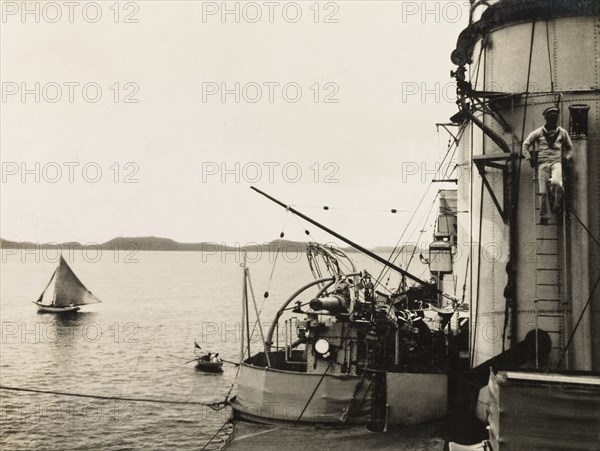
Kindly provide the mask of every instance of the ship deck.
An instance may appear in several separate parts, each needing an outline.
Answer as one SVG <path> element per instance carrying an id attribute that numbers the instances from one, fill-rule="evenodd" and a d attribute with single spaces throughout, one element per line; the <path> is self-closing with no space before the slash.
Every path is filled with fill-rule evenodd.
<path id="1" fill-rule="evenodd" d="M 254 450 L 269 451 L 297 448 L 308 451 L 315 450 L 337 449 L 352 450 L 376 449 L 381 450 L 443 450 L 445 443 L 443 436 L 443 421 L 435 422 L 426 424 L 396 428 L 385 433 L 377 433 L 369 432 L 364 426 L 330 427 L 309 425 L 273 424 L 267 425 L 240 421 L 236 421 L 232 438 L 225 448 L 228 451 Z"/>

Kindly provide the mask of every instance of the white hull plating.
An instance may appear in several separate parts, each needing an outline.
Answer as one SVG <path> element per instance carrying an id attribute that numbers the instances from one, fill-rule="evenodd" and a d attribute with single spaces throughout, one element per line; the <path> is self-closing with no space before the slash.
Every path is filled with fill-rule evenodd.
<path id="1" fill-rule="evenodd" d="M 372 385 L 370 376 L 363 378 L 356 375 L 326 375 L 320 384 L 321 375 L 259 367 L 244 362 L 240 369 L 237 394 L 231 405 L 239 417 L 259 422 L 297 421 L 303 411 L 300 421 L 311 423 L 365 424 L 371 421 Z M 411 425 L 435 420 L 444 417 L 447 412 L 447 376 L 443 374 L 392 373 L 387 372 L 387 385 L 388 425 Z M 317 386 L 314 396 L 308 399 Z"/>

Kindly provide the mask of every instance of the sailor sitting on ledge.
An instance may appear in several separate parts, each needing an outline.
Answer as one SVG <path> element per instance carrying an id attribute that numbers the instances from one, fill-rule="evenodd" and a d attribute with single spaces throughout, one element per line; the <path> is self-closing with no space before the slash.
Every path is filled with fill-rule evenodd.
<path id="1" fill-rule="evenodd" d="M 533 131 L 523 143 L 523 153 L 526 159 L 530 161 L 533 167 L 538 167 L 538 181 L 539 191 L 542 196 L 541 214 L 540 223 L 544 225 L 548 223 L 550 215 L 548 194 L 552 195 L 553 201 L 552 211 L 558 211 L 563 193 L 562 159 L 564 154 L 566 161 L 570 161 L 573 157 L 573 146 L 567 131 L 558 125 L 559 108 L 552 107 L 545 110 L 543 114 L 546 121 L 545 125 Z M 529 152 L 532 145 L 537 145 L 537 150 Z M 548 183 L 552 189 L 548 192 Z"/>

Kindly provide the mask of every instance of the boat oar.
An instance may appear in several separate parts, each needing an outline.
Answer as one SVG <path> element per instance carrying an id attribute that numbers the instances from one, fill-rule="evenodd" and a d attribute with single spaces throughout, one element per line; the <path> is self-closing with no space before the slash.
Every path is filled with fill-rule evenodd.
<path id="1" fill-rule="evenodd" d="M 241 364 L 239 363 L 223 359 L 219 359 L 222 360 L 224 362 L 237 366 L 238 366 Z"/>

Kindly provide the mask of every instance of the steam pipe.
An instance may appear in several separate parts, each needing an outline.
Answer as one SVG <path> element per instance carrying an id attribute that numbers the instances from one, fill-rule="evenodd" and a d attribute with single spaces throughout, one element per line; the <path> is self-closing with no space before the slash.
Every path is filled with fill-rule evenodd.
<path id="1" fill-rule="evenodd" d="M 520 181 L 515 179 L 516 175 L 513 170 L 513 163 L 511 159 L 507 163 L 510 184 L 508 192 L 508 212 L 509 238 L 509 261 L 506 268 L 508 276 L 508 283 L 505 289 L 505 296 L 507 304 L 507 309 L 510 308 L 511 327 L 514 332 L 517 328 L 517 321 L 518 319 L 516 301 L 516 263 L 515 261 L 517 253 L 517 212 L 515 207 L 517 199 L 517 188 Z M 460 104 L 461 112 L 467 117 L 476 125 L 495 143 L 506 153 L 512 154 L 511 148 L 504 139 L 479 119 L 470 111 L 465 99 L 465 91 L 470 89 L 470 85 L 465 81 L 465 69 L 462 65 L 458 70 L 452 73 L 456 77 L 458 88 L 458 95 Z M 510 344 L 513 342 L 512 333 L 511 334 Z"/>
<path id="2" fill-rule="evenodd" d="M 272 322 L 265 340 L 265 351 L 269 353 L 273 343 L 272 340 L 273 334 L 277 327 L 279 319 L 289 304 L 299 295 L 309 288 L 322 283 L 329 282 L 319 292 L 317 296 L 321 295 L 328 288 L 337 280 L 333 277 L 328 277 L 317 279 L 305 285 L 292 294 L 281 306 L 276 314 L 273 322 Z M 351 277 L 359 274 L 360 273 L 347 275 L 347 277 Z"/>
<path id="3" fill-rule="evenodd" d="M 491 128 L 478 118 L 470 111 L 468 106 L 465 100 L 465 96 L 462 95 L 459 97 L 460 101 L 460 105 L 461 113 L 464 115 L 476 125 L 495 143 L 500 147 L 503 152 L 508 153 L 512 153 L 511 149 L 507 142 Z"/>
<path id="4" fill-rule="evenodd" d="M 592 325 L 590 311 L 585 309 L 585 302 L 590 296 L 590 253 L 589 249 L 590 241 L 587 232 L 571 217 L 568 233 L 569 239 L 566 251 L 569 262 L 565 266 L 568 270 L 565 278 L 568 283 L 566 291 L 569 295 L 571 305 L 565 305 L 565 333 L 567 341 L 573 332 L 573 340 L 567 355 L 567 369 L 571 365 L 579 370 L 592 370 Z M 563 177 L 568 177 L 565 182 L 567 211 L 571 215 L 576 215 L 581 224 L 589 224 L 589 203 L 588 188 L 589 184 L 588 175 L 588 119 L 589 105 L 573 105 L 569 107 L 570 113 L 570 133 L 574 148 L 573 166 L 570 172 L 565 171 Z M 581 317 L 578 330 L 572 330 Z"/>

